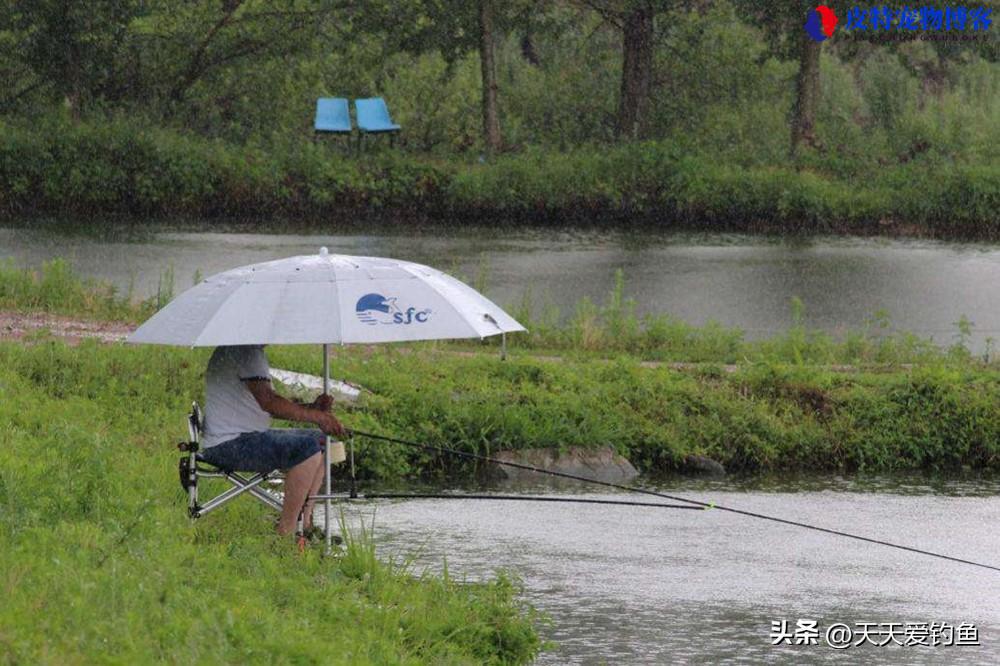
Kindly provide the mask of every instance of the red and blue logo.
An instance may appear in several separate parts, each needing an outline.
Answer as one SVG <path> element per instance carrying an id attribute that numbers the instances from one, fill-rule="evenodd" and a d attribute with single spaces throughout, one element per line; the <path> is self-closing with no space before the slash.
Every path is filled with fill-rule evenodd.
<path id="1" fill-rule="evenodd" d="M 822 42 L 831 37 L 838 22 L 838 18 L 832 9 L 824 5 L 819 5 L 815 9 L 810 11 L 804 27 L 808 35 L 814 40 L 818 42 Z"/>

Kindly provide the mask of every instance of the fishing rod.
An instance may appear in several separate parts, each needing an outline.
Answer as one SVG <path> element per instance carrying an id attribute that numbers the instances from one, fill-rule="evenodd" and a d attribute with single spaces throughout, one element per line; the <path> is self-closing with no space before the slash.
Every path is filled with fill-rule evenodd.
<path id="1" fill-rule="evenodd" d="M 711 502 L 704 502 L 635 486 L 624 485 L 538 467 L 527 464 L 501 460 L 478 454 L 440 446 L 425 444 L 357 430 L 347 430 L 349 434 L 439 453 L 444 453 L 458 457 L 501 465 L 541 474 L 583 482 L 635 493 L 653 496 L 690 505 L 696 508 L 716 510 L 811 530 L 893 548 L 918 554 L 1000 572 L 1000 567 L 873 538 L 847 532 L 745 510 L 724 506 Z M 453 495 L 449 498 L 455 498 L 459 496 Z"/>
<path id="2" fill-rule="evenodd" d="M 433 493 L 377 493 L 375 494 L 361 494 L 348 499 L 368 500 L 377 499 L 459 499 L 482 500 L 517 501 L 571 503 L 647 507 L 666 509 L 693 510 L 704 510 L 700 507 L 696 506 L 633 501 L 606 500 L 566 497 L 555 497 L 524 495 Z"/>

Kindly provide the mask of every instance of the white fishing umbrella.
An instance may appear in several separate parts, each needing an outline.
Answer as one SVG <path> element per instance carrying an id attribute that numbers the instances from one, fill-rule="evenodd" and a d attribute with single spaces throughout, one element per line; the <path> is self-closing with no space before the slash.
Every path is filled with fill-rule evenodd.
<path id="1" fill-rule="evenodd" d="M 324 359 L 324 393 L 329 393 L 329 345 L 488 337 L 526 329 L 487 298 L 455 278 L 427 266 L 393 259 L 330 254 L 324 247 L 317 255 L 300 256 L 241 267 L 216 274 L 181 294 L 132 333 L 126 342 L 201 347 L 268 344 L 323 344 Z M 325 497 L 327 541 L 330 545 L 330 446 L 327 446 Z"/>
<path id="2" fill-rule="evenodd" d="M 299 256 L 237 268 L 212 276 L 180 295 L 136 330 L 126 341 L 133 343 L 203 346 L 266 344 L 330 344 L 371 343 L 484 337 L 526 329 L 496 305 L 457 279 L 423 265 L 392 259 L 329 254 L 324 247 L 318 255 Z"/>

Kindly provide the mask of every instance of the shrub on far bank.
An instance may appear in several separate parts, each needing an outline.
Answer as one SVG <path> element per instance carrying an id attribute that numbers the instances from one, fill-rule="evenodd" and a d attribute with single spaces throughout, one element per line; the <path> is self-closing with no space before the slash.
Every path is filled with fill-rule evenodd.
<path id="1" fill-rule="evenodd" d="M 907 225 L 929 234 L 952 236 L 988 236 L 1000 233 L 1000 167 L 990 164 L 960 164 L 935 154 L 882 168 L 836 156 L 805 155 L 796 166 L 741 165 L 669 140 L 577 148 L 571 152 L 531 149 L 471 163 L 395 151 L 381 144 L 357 157 L 333 141 L 276 144 L 269 148 L 233 145 L 113 118 L 76 123 L 54 116 L 41 118 L 36 125 L 6 124 L 0 133 L 0 214 L 9 217 L 36 213 L 124 215 L 143 218 L 174 215 L 214 217 L 293 218 L 320 223 L 353 222 L 363 216 L 407 222 L 427 222 L 554 225 L 571 224 L 819 232 L 875 233 Z"/>

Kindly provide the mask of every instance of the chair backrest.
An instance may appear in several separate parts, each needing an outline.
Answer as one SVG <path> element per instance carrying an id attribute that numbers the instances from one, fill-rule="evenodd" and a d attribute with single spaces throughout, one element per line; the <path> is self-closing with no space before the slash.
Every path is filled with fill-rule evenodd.
<path id="1" fill-rule="evenodd" d="M 354 100 L 358 127 L 367 131 L 398 129 L 400 128 L 392 122 L 384 99 L 379 97 Z"/>
<path id="2" fill-rule="evenodd" d="M 193 402 L 191 411 L 188 417 L 188 424 L 190 441 L 198 443 L 204 426 L 203 418 L 201 409 L 197 402 Z"/>
<path id="3" fill-rule="evenodd" d="M 314 127 L 316 131 L 339 132 L 351 132 L 351 124 L 348 101 L 344 98 L 319 98 L 317 101 Z"/>

